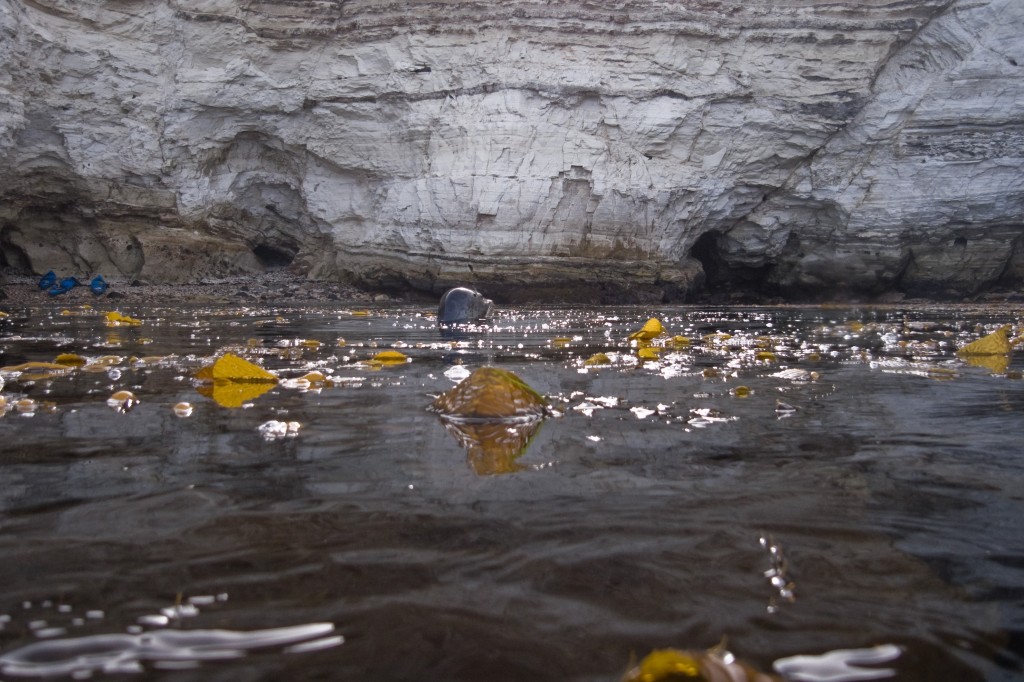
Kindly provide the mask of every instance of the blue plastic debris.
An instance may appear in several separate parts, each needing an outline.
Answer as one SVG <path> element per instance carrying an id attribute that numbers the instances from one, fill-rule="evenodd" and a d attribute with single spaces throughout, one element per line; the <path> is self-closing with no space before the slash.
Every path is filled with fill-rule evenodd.
<path id="1" fill-rule="evenodd" d="M 68 277 L 61 280 L 59 284 L 51 288 L 48 292 L 50 296 L 56 296 L 67 292 L 68 291 L 81 284 L 75 277 Z"/>
<path id="2" fill-rule="evenodd" d="M 89 286 L 95 296 L 99 296 L 106 292 L 108 288 L 108 284 L 101 275 L 97 275 L 90 283 Z"/>
<path id="3" fill-rule="evenodd" d="M 39 288 L 43 290 L 49 289 L 51 287 L 56 283 L 57 277 L 55 273 L 51 270 L 41 277 L 38 283 Z"/>

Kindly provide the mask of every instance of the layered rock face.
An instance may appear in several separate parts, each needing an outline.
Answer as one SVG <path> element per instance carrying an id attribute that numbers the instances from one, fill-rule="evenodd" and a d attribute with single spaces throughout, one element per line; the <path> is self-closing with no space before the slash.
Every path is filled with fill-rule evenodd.
<path id="1" fill-rule="evenodd" d="M 1017 0 L 937 0 L 833 2 L 802 0 L 419 2 L 391 3 L 367 0 L 0 0 L 0 215 L 0 252 L 9 266 L 156 281 L 188 281 L 286 266 L 317 279 L 348 279 L 365 286 L 437 293 L 457 283 L 476 286 L 501 303 L 534 298 L 574 301 L 669 300 L 739 282 L 792 295 L 884 292 L 960 296 L 1024 279 L 1024 40 L 1024 4 Z"/>

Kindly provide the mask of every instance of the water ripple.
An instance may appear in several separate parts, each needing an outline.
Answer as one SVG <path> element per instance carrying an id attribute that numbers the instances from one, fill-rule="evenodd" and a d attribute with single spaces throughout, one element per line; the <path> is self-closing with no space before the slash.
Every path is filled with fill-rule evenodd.
<path id="1" fill-rule="evenodd" d="M 283 653 L 298 653 L 341 645 L 345 639 L 339 635 L 332 635 L 335 626 L 330 623 L 311 623 L 302 625 L 250 631 L 214 630 L 165 630 L 134 634 L 103 634 L 75 638 L 55 639 L 33 643 L 0 656 L 0 674 L 35 678 L 67 674 L 81 680 L 95 673 L 130 673 L 143 671 L 147 662 L 155 668 L 196 668 L 201 662 L 234 659 L 244 656 L 248 650 L 284 646 Z"/>

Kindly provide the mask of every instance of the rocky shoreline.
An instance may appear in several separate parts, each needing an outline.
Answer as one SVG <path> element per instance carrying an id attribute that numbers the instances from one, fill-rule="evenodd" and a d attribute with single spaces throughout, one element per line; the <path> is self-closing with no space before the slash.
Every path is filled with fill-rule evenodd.
<path id="1" fill-rule="evenodd" d="M 54 297 L 38 286 L 39 278 L 11 271 L 3 272 L 0 287 L 0 310 L 18 307 L 70 307 L 88 304 L 157 306 L 164 305 L 249 305 L 328 304 L 333 303 L 359 305 L 397 303 L 431 304 L 437 302 L 422 292 L 385 292 L 363 289 L 347 283 L 312 280 L 283 268 L 256 274 L 211 278 L 188 284 L 157 284 L 111 280 L 107 291 L 99 296 L 92 294 L 85 278 L 82 285 Z M 650 305 L 799 305 L 813 304 L 894 305 L 978 304 L 985 305 L 1024 303 L 1024 292 L 1013 289 L 994 289 L 969 299 L 941 300 L 908 297 L 900 291 L 890 291 L 874 297 L 858 296 L 796 299 L 745 289 L 718 287 L 705 289 L 684 301 L 649 301 Z M 502 304 L 500 293 L 481 289 L 482 293 Z M 537 300 L 530 303 L 558 304 L 555 300 Z"/>
<path id="2" fill-rule="evenodd" d="M 209 278 L 190 284 L 151 284 L 110 280 L 108 290 L 98 297 L 89 289 L 86 278 L 82 285 L 54 297 L 38 286 L 39 278 L 6 272 L 0 290 L 0 308 L 40 306 L 54 306 L 65 307 L 96 303 L 153 306 L 151 305 L 254 304 L 273 304 L 331 302 L 355 303 L 392 302 L 395 298 L 383 293 L 365 291 L 343 283 L 311 281 L 302 276 L 282 270 L 249 275 L 239 275 L 215 279 Z"/>

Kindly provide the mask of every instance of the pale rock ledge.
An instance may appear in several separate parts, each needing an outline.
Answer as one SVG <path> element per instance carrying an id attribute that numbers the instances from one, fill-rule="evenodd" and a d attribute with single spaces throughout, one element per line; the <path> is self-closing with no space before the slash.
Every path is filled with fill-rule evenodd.
<path id="1" fill-rule="evenodd" d="M 806 0 L 726 0 L 699 2 L 381 2 L 374 0 L 0 0 L 0 200 L 0 251 L 7 266 L 169 282 L 287 267 L 316 279 L 345 279 L 370 287 L 438 293 L 453 284 L 475 285 L 500 302 L 540 298 L 571 301 L 679 300 L 703 286 L 722 289 L 739 284 L 796 296 L 887 292 L 965 297 L 997 284 L 1016 286 L 1024 279 L 1024 4 L 1017 0 L 941 0 L 829 2 Z"/>

